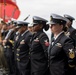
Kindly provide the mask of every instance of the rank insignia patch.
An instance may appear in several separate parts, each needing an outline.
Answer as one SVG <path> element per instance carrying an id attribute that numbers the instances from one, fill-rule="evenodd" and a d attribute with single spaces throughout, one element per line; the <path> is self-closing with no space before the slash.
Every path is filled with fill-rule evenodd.
<path id="1" fill-rule="evenodd" d="M 36 42 L 39 42 L 39 39 L 37 38 L 33 40 Z"/>
<path id="2" fill-rule="evenodd" d="M 49 42 L 47 40 L 43 41 L 45 42 L 45 46 L 49 46 Z"/>

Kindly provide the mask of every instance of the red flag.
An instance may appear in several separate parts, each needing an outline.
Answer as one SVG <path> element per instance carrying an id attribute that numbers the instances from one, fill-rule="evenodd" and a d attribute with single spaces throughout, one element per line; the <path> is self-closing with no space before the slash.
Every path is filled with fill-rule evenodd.
<path id="1" fill-rule="evenodd" d="M 8 4 L 6 3 L 11 4 L 17 7 L 17 8 L 19 7 L 15 4 L 17 3 L 12 2 L 12 0 L 0 0 L 0 6 L 1 4 L 1 3 Z"/>
<path id="2" fill-rule="evenodd" d="M 17 19 L 19 17 L 20 13 L 20 11 L 16 3 L 15 3 L 10 0 L 0 0 L 0 18 L 4 19 L 4 21 L 7 21 L 11 19 L 12 18 Z"/>

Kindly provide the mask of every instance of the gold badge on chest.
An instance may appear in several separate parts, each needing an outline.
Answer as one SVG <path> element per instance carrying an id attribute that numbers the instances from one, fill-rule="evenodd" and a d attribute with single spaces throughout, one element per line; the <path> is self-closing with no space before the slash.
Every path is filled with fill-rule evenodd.
<path id="1" fill-rule="evenodd" d="M 69 56 L 72 60 L 75 56 L 75 54 L 73 50 L 73 49 L 69 49 Z"/>

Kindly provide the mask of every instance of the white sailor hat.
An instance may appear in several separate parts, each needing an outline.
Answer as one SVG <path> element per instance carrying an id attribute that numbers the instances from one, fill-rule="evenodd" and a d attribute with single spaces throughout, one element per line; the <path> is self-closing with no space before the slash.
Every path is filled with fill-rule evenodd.
<path id="1" fill-rule="evenodd" d="M 33 24 L 32 22 L 33 26 L 39 24 L 44 24 L 45 22 L 45 25 L 47 21 L 48 22 L 47 20 L 37 16 L 34 16 L 33 19 Z"/>
<path id="2" fill-rule="evenodd" d="M 70 20 L 71 21 L 75 20 L 75 18 L 69 15 L 65 14 L 64 13 L 64 17 Z"/>
<path id="3" fill-rule="evenodd" d="M 56 23 L 61 24 L 65 25 L 67 21 L 67 19 L 57 14 L 51 14 L 50 19 L 50 24 L 58 24 Z"/>

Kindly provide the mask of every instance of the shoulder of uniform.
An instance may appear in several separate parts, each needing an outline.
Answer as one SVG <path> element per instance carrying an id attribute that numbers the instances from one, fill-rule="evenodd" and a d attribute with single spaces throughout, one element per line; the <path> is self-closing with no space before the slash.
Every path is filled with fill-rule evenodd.
<path id="1" fill-rule="evenodd" d="M 73 27 L 73 31 L 76 32 L 76 29 L 74 28 Z"/>
<path id="2" fill-rule="evenodd" d="M 27 33 L 27 37 L 32 37 L 32 34 L 29 30 Z"/>
<path id="3" fill-rule="evenodd" d="M 63 41 L 64 39 L 64 42 L 71 40 L 71 38 L 66 36 L 65 34 L 62 38 Z"/>
<path id="4" fill-rule="evenodd" d="M 47 38 L 49 41 L 49 39 L 46 33 L 42 32 L 44 33 L 42 33 L 39 35 L 39 39 L 42 39 Z"/>
<path id="5" fill-rule="evenodd" d="M 34 35 L 29 31 L 28 30 L 28 35 L 32 35 L 30 36 Z"/>
<path id="6" fill-rule="evenodd" d="M 67 30 L 69 30 L 71 32 L 75 30 L 75 28 L 71 27 Z"/>
<path id="7" fill-rule="evenodd" d="M 72 27 L 72 28 L 69 29 L 69 31 L 71 34 L 71 35 L 75 33 L 76 33 L 76 29 Z"/>

